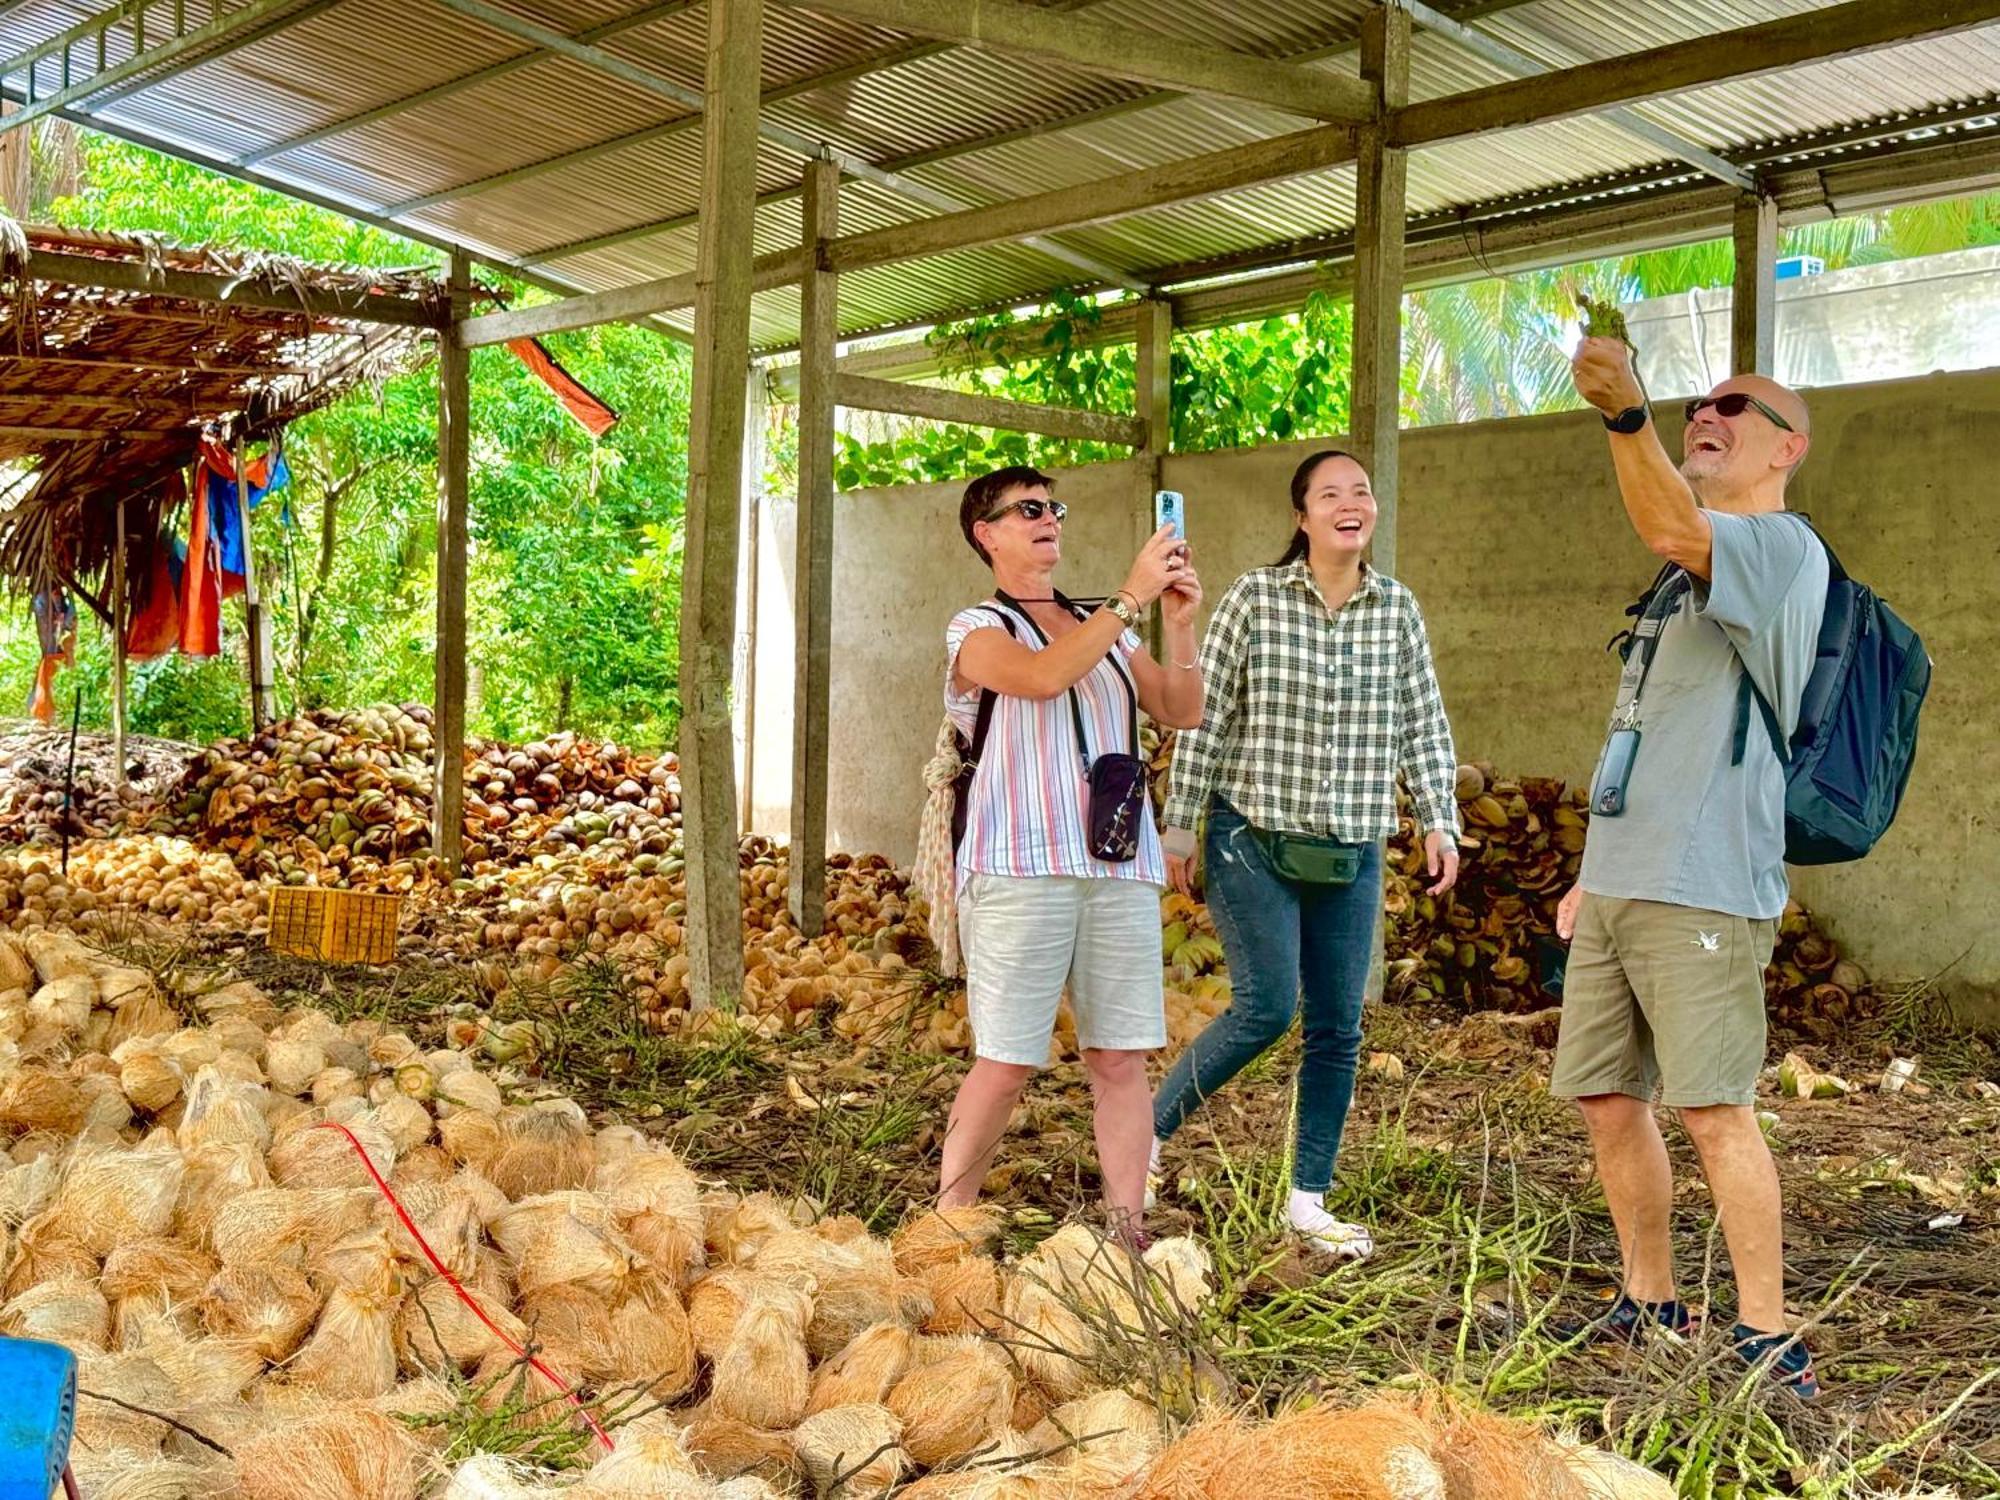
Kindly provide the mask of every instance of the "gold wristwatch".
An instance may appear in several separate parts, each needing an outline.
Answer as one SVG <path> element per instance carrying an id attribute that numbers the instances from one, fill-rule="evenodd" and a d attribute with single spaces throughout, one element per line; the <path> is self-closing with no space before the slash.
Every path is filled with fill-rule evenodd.
<path id="1" fill-rule="evenodd" d="M 1137 629 L 1140 622 L 1139 610 L 1123 594 L 1115 594 L 1106 599 L 1104 607 L 1112 613 L 1129 629 Z"/>

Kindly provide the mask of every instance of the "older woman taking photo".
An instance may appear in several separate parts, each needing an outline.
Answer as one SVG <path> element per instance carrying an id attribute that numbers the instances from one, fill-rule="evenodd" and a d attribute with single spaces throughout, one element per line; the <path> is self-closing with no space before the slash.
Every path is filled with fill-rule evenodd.
<path id="1" fill-rule="evenodd" d="M 1094 1125 L 1107 1210 L 1114 1230 L 1139 1240 L 1152 1123 L 1144 1054 L 1166 1042 L 1158 905 L 1165 869 L 1137 751 L 1138 712 L 1181 729 L 1201 722 L 1204 695 L 1193 635 L 1201 588 L 1184 546 L 1165 526 L 1144 544 L 1117 592 L 1095 609 L 1073 603 L 1053 588 L 1067 507 L 1051 497 L 1051 480 L 1031 468 L 1012 466 L 969 484 L 959 515 L 963 536 L 994 574 L 991 601 L 958 612 L 947 629 L 946 708 L 962 735 L 979 746 L 958 847 L 956 900 L 976 1058 L 954 1101 L 943 1151 L 941 1202 L 950 1207 L 975 1201 L 1012 1112 L 1033 1072 L 1044 1064 L 1066 986 L 1094 1099 Z M 1156 598 L 1163 604 L 1165 665 L 1146 654 L 1133 627 Z"/>
<path id="2" fill-rule="evenodd" d="M 1383 840 L 1394 831 L 1396 776 L 1406 776 L 1421 821 L 1435 894 L 1449 889 L 1457 874 L 1455 756 L 1421 615 L 1410 591 L 1365 560 L 1378 513 L 1367 473 L 1353 457 L 1330 449 L 1307 457 L 1290 484 L 1295 533 L 1278 563 L 1246 573 L 1223 595 L 1200 650 L 1208 687 L 1206 720 L 1177 744 L 1165 817 L 1169 880 L 1189 891 L 1196 828 L 1205 815 L 1206 894 L 1232 977 L 1232 1004 L 1178 1057 L 1155 1097 L 1152 1171 L 1159 1171 L 1160 1147 L 1198 1106 L 1289 1030 L 1303 995 L 1303 1053 L 1297 1081 L 1295 1146 L 1288 1219 L 1313 1248 L 1353 1260 L 1373 1253 L 1368 1229 L 1335 1219 L 1324 1204 L 1354 1089 L 1366 982 L 1382 913 L 1379 882 Z"/>

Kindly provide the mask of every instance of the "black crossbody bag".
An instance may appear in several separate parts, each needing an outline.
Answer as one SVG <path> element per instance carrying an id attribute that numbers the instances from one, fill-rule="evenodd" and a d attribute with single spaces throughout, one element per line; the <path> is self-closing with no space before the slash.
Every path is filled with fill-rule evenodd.
<path id="1" fill-rule="evenodd" d="M 1087 787 L 1086 830 L 1088 848 L 1094 858 L 1113 863 L 1129 863 L 1137 857 L 1148 795 L 1148 770 L 1139 753 L 1138 704 L 1135 685 L 1127 667 L 1117 660 L 1115 651 L 1109 654 L 1115 672 L 1127 692 L 1130 708 L 1130 752 L 1108 752 L 1092 758 L 1075 685 L 1067 692 Z M 1021 614 L 1046 648 L 1050 639 L 1020 603 L 1004 592 L 996 591 L 996 600 Z M 1082 620 L 1083 610 L 1058 592 L 1053 601 Z"/>

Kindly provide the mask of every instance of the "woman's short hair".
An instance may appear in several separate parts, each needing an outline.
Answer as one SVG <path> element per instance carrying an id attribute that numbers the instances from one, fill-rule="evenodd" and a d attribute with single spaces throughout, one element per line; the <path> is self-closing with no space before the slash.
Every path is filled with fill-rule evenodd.
<path id="1" fill-rule="evenodd" d="M 1027 465 L 1015 465 L 998 469 L 973 479 L 965 489 L 960 511 L 961 530 L 968 543 L 986 565 L 991 565 L 991 556 L 973 535 L 975 524 L 990 517 L 1009 488 L 1041 486 L 1053 491 L 1054 479 Z"/>

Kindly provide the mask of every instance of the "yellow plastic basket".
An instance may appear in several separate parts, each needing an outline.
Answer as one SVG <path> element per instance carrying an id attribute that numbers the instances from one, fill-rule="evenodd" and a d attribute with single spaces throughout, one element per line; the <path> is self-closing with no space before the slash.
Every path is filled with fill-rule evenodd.
<path id="1" fill-rule="evenodd" d="M 268 946 L 274 951 L 325 962 L 382 964 L 394 960 L 401 895 L 304 886 L 272 887 Z"/>

